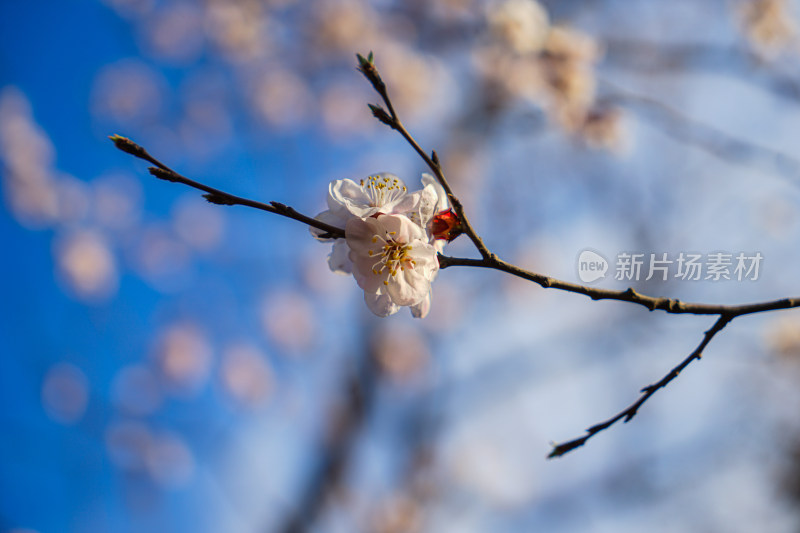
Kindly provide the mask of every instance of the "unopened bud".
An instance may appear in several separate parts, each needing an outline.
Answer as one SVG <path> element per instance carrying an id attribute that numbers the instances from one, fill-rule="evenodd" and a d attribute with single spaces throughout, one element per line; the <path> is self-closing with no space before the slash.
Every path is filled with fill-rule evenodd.
<path id="1" fill-rule="evenodd" d="M 435 239 L 445 239 L 449 242 L 453 240 L 464 232 L 460 219 L 457 214 L 451 209 L 447 209 L 436 214 L 433 218 L 430 225 L 430 231 Z"/>
<path id="2" fill-rule="evenodd" d="M 394 122 L 390 115 L 381 107 L 379 105 L 367 104 L 372 112 L 373 116 L 383 123 L 390 126 L 390 127 L 394 127 Z"/>

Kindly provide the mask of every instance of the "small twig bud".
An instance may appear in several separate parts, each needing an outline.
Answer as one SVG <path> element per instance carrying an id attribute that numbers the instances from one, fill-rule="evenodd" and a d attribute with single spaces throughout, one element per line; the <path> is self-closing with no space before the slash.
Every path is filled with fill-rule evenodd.
<path id="1" fill-rule="evenodd" d="M 368 104 L 369 107 L 372 112 L 373 116 L 383 123 L 393 128 L 394 128 L 395 124 L 394 120 L 391 117 L 383 108 L 378 105 Z"/>
<path id="2" fill-rule="evenodd" d="M 158 167 L 149 167 L 148 170 L 150 174 L 157 178 L 168 181 L 173 182 L 180 182 L 179 176 L 171 171 L 162 169 Z"/>
<path id="3" fill-rule="evenodd" d="M 383 95 L 385 92 L 386 87 L 374 63 L 374 57 L 371 51 L 366 59 L 361 54 L 357 54 L 357 57 L 359 65 L 357 68 L 367 79 L 372 84 L 376 91 Z"/>
<path id="4" fill-rule="evenodd" d="M 369 54 L 366 59 L 359 53 L 356 54 L 359 62 L 359 67 L 364 68 L 374 64 L 374 55 L 371 50 Z"/>
<path id="5" fill-rule="evenodd" d="M 145 154 L 145 150 L 140 146 L 126 137 L 116 134 L 107 137 L 114 143 L 116 148 L 137 157 L 141 157 Z"/>
<path id="6" fill-rule="evenodd" d="M 221 205 L 236 205 L 236 202 L 226 196 L 214 193 L 207 193 L 202 196 L 210 203 Z"/>
<path id="7" fill-rule="evenodd" d="M 580 438 L 565 443 L 557 444 L 551 444 L 553 448 L 547 457 L 548 459 L 560 457 L 574 449 L 584 445 L 587 439 L 588 438 Z"/>

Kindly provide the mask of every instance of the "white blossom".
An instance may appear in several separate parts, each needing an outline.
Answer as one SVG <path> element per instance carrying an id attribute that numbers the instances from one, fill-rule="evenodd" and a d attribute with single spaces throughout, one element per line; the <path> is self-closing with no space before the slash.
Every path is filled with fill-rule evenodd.
<path id="1" fill-rule="evenodd" d="M 402 180 L 393 174 L 381 173 L 356 182 L 348 179 L 332 181 L 329 187 L 327 201 L 328 209 L 317 215 L 317 219 L 333 226 L 346 229 L 346 238 L 325 238 L 322 230 L 310 228 L 313 236 L 321 241 L 333 241 L 333 247 L 328 259 L 330 270 L 340 274 L 352 274 L 365 292 L 365 300 L 370 310 L 378 316 L 387 316 L 395 313 L 403 306 L 408 306 L 414 317 L 424 318 L 430 310 L 432 297 L 430 286 L 438 271 L 437 253 L 442 251 L 447 241 L 432 234 L 431 226 L 435 216 L 451 207 L 444 189 L 435 177 L 429 174 L 422 174 L 422 188 L 410 193 Z"/>
<path id="2" fill-rule="evenodd" d="M 320 221 L 339 228 L 344 228 L 349 220 L 355 218 L 365 218 L 378 214 L 406 213 L 416 209 L 420 202 L 421 191 L 409 194 L 407 188 L 401 179 L 390 173 L 380 173 L 361 180 L 357 183 L 349 179 L 337 180 L 330 182 L 327 200 L 328 209 L 318 214 L 315 218 Z M 343 239 L 337 239 L 334 243 L 329 259 L 329 265 L 332 271 L 343 274 L 352 274 L 352 266 L 349 259 L 347 245 Z M 309 229 L 315 238 L 324 242 L 332 239 L 320 237 L 325 232 L 313 227 Z"/>
<path id="3" fill-rule="evenodd" d="M 409 194 L 403 181 L 392 173 L 380 173 L 361 180 L 357 183 L 349 179 L 337 180 L 330 182 L 327 200 L 328 210 L 322 212 L 315 217 L 319 220 L 338 227 L 344 227 L 349 219 L 356 217 L 363 219 L 376 214 L 386 214 L 405 213 L 413 210 L 419 202 L 420 192 Z M 318 238 L 324 231 L 311 227 L 312 234 Z"/>
<path id="4" fill-rule="evenodd" d="M 346 242 L 350 249 L 349 257 L 353 266 L 352 270 L 357 283 L 365 291 L 365 301 L 372 312 L 380 316 L 387 316 L 396 312 L 401 306 L 413 306 L 412 313 L 416 316 L 424 316 L 430 306 L 430 285 L 439 268 L 435 247 L 428 242 L 429 238 L 424 230 L 404 215 L 380 215 L 364 219 L 352 218 L 346 224 Z"/>

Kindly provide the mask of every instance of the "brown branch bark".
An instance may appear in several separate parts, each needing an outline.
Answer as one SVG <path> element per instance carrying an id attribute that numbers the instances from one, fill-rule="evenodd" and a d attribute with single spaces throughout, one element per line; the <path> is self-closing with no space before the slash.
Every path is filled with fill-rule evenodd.
<path id="1" fill-rule="evenodd" d="M 272 201 L 268 204 L 240 197 L 208 186 L 181 175 L 151 156 L 144 148 L 127 138 L 117 135 L 113 135 L 109 137 L 114 143 L 117 148 L 136 157 L 151 163 L 156 167 L 149 167 L 149 172 L 155 177 L 168 181 L 180 183 L 205 192 L 204 196 L 209 202 L 221 205 L 242 205 L 287 217 L 324 231 L 323 238 L 345 238 L 344 230 L 299 213 L 294 209 L 281 203 Z"/>
<path id="2" fill-rule="evenodd" d="M 523 269 L 496 257 L 488 259 L 459 258 L 440 255 L 439 262 L 442 269 L 454 266 L 467 266 L 492 269 L 507 273 L 538 284 L 544 288 L 552 288 L 587 296 L 594 300 L 614 300 L 627 302 L 644 306 L 650 311 L 659 310 L 674 314 L 729 315 L 733 317 L 761 312 L 800 307 L 800 297 L 785 298 L 757 303 L 736 305 L 724 305 L 684 302 L 677 299 L 644 295 L 631 288 L 622 291 L 606 289 L 575 284 Z"/>
<path id="3" fill-rule="evenodd" d="M 476 232 L 464 212 L 463 205 L 454 193 L 445 176 L 436 152 L 432 151 L 430 156 L 425 152 L 404 126 L 395 111 L 386 87 L 373 61 L 372 53 L 366 58 L 357 53 L 359 64 L 358 70 L 367 78 L 385 103 L 388 113 L 378 106 L 369 104 L 370 108 L 377 119 L 400 133 L 403 137 L 428 166 L 444 189 L 453 208 L 461 222 L 464 232 L 473 243 L 483 258 L 489 259 L 493 256 Z"/>
<path id="4" fill-rule="evenodd" d="M 716 334 L 720 332 L 736 315 L 722 314 L 711 328 L 705 332 L 703 339 L 694 351 L 656 383 L 647 386 L 642 389 L 640 398 L 628 407 L 613 417 L 605 421 L 588 428 L 584 436 L 559 444 L 554 444 L 548 458 L 559 457 L 583 445 L 595 435 L 609 428 L 621 420 L 627 423 L 635 416 L 642 405 L 646 402 L 659 390 L 665 387 L 674 379 L 692 362 L 702 357 L 702 352 Z"/>

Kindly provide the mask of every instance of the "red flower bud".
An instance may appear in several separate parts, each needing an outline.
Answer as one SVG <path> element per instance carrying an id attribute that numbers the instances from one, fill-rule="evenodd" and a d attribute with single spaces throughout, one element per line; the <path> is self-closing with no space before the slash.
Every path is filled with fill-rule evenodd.
<path id="1" fill-rule="evenodd" d="M 460 220 L 457 214 L 451 209 L 447 209 L 436 214 L 431 221 L 430 226 L 430 231 L 433 235 L 435 239 L 445 239 L 449 242 L 453 240 L 463 232 L 463 228 Z"/>

